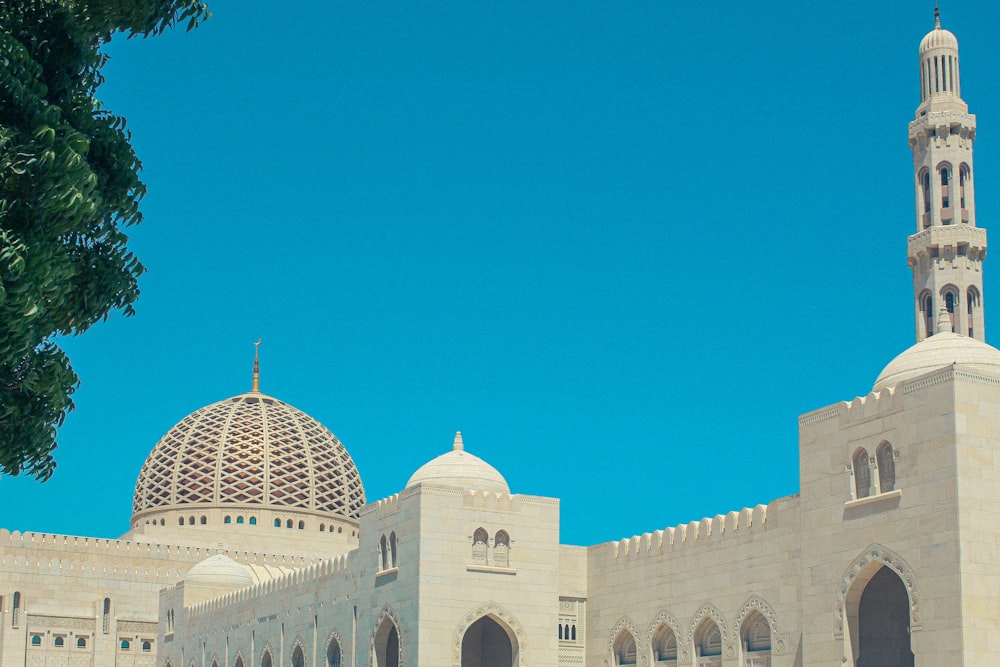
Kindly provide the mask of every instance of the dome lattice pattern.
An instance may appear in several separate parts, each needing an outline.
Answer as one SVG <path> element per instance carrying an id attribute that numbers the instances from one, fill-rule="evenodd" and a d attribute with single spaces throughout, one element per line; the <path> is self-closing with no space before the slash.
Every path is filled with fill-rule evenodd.
<path id="1" fill-rule="evenodd" d="M 360 476 L 348 452 L 335 436 L 321 424 L 298 409 L 264 394 L 251 392 L 210 405 L 189 415 L 167 432 L 146 459 L 136 485 L 132 513 L 182 506 L 236 504 L 284 507 L 330 513 L 355 520 L 366 500 Z"/>

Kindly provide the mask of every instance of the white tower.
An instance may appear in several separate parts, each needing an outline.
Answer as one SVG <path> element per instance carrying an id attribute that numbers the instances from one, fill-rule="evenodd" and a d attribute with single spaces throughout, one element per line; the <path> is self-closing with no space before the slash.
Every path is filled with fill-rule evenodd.
<path id="1" fill-rule="evenodd" d="M 982 265 L 987 249 L 986 230 L 976 227 L 974 195 L 973 145 L 977 123 L 961 96 L 958 44 L 954 34 L 941 28 L 939 11 L 935 8 L 935 28 L 922 39 L 919 49 L 921 102 L 909 127 L 909 144 L 913 153 L 916 203 L 916 233 L 908 238 L 908 262 L 913 272 L 916 337 L 918 342 L 940 331 L 936 311 L 943 307 L 948 311 L 951 331 L 985 341 L 984 331 Z"/>

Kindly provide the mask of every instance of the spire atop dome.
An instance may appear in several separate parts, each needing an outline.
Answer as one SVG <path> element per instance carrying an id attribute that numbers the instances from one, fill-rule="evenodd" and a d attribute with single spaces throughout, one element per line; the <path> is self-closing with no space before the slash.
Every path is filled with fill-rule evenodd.
<path id="1" fill-rule="evenodd" d="M 464 451 L 464 445 L 461 432 L 457 431 L 454 438 L 453 447 L 453 451 Z"/>
<path id="2" fill-rule="evenodd" d="M 262 341 L 259 337 L 258 342 L 254 343 L 255 349 L 255 356 L 253 370 L 251 392 L 256 393 L 260 392 L 259 361 L 259 347 Z"/>
<path id="3" fill-rule="evenodd" d="M 935 9 L 934 13 L 935 19 L 935 30 L 941 30 L 940 13 L 939 4 L 936 0 L 935 5 Z"/>
<path id="4" fill-rule="evenodd" d="M 952 332 L 952 322 L 950 314 L 946 307 L 943 305 L 939 308 L 935 330 L 937 333 L 944 332 Z"/>

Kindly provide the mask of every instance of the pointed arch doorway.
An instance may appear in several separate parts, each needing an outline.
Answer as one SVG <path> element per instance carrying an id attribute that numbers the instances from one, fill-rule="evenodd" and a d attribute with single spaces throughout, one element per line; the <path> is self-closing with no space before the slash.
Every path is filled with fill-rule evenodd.
<path id="1" fill-rule="evenodd" d="M 462 638 L 461 659 L 461 667 L 519 667 L 518 645 L 516 636 L 510 628 L 487 614 L 468 627 Z"/>
<path id="2" fill-rule="evenodd" d="M 857 649 L 854 653 L 855 667 L 913 667 L 914 663 L 910 635 L 910 599 L 903 581 L 891 568 L 883 566 L 876 570 L 867 581 L 860 579 L 856 583 L 860 593 L 855 614 L 848 614 L 852 625 L 851 634 L 857 640 Z"/>

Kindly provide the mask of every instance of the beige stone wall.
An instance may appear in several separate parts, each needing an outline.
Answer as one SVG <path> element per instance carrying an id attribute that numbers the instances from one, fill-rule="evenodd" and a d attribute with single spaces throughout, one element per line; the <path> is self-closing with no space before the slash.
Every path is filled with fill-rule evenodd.
<path id="1" fill-rule="evenodd" d="M 696 654 L 695 633 L 703 618 L 712 617 L 722 633 L 723 664 L 736 664 L 742 657 L 741 630 L 755 610 L 767 617 L 772 633 L 772 665 L 794 665 L 800 630 L 798 500 L 793 496 L 761 506 L 589 548 L 588 583 L 587 665 L 615 665 L 611 647 L 622 632 L 631 634 L 636 643 L 637 655 L 644 664 L 654 664 L 652 638 L 663 623 L 672 627 L 678 641 L 678 665 L 691 664 Z"/>
<path id="2" fill-rule="evenodd" d="M 244 589 L 190 608 L 184 607 L 183 586 L 171 587 L 161 593 L 161 665 L 168 659 L 173 667 L 194 663 L 210 667 L 213 658 L 232 666 L 237 654 L 258 664 L 264 651 L 270 652 L 275 666 L 290 665 L 295 648 L 300 645 L 308 665 L 321 664 L 332 637 L 341 645 L 345 665 L 370 665 L 380 625 L 388 621 L 397 627 L 403 664 L 459 665 L 464 630 L 483 615 L 492 617 L 512 632 L 523 665 L 556 665 L 558 660 L 557 622 L 560 615 L 558 501 L 539 497 L 473 492 L 424 485 L 366 506 L 361 516 L 362 536 L 358 551 L 256 587 Z M 382 562 L 381 538 L 396 535 L 396 561 Z M 484 559 L 475 548 L 474 537 L 479 528 L 489 533 Z M 509 538 L 509 549 L 498 548 L 497 533 L 503 530 Z M 570 550 L 568 558 L 582 564 L 581 555 Z M 173 613 L 174 625 L 171 633 L 167 614 Z"/>
<path id="3" fill-rule="evenodd" d="M 905 584 L 911 607 L 911 643 L 918 667 L 945 664 L 999 664 L 1000 656 L 979 645 L 989 658 L 961 659 L 971 629 L 995 626 L 996 599 L 985 602 L 997 584 L 984 562 L 996 559 L 996 522 L 985 523 L 997 508 L 983 496 L 997 491 L 993 483 L 976 480 L 991 469 L 978 470 L 978 464 L 992 446 L 990 417 L 995 419 L 1000 403 L 996 380 L 972 377 L 948 367 L 883 392 L 809 413 L 801 418 L 802 589 L 804 665 L 837 665 L 855 660 L 858 652 L 857 621 L 852 615 L 867 580 L 883 565 L 893 569 Z M 873 455 L 882 442 L 889 442 L 896 453 L 894 490 L 876 487 L 881 472 Z M 868 497 L 857 497 L 855 477 L 860 471 L 854 457 L 861 447 L 866 450 L 874 488 Z M 985 593 L 977 602 L 970 586 Z M 975 525 L 980 538 L 962 528 Z M 956 405 L 956 395 L 969 397 Z"/>
<path id="4" fill-rule="evenodd" d="M 115 665 L 147 667 L 155 660 L 159 644 L 157 640 L 158 598 L 160 590 L 175 583 L 195 564 L 220 551 L 216 548 L 157 544 L 0 530 L 0 666 L 31 664 L 60 665 Z M 226 550 L 227 555 L 244 564 L 260 579 L 311 565 L 317 559 L 304 556 Z M 104 599 L 109 599 L 109 613 L 104 614 Z M 32 636 L 39 635 L 39 645 L 32 644 Z M 149 651 L 143 651 L 143 641 L 149 642 Z M 19 594 L 15 619 L 15 593 Z M 129 642 L 127 649 L 122 648 L 122 639 Z M 84 638 L 85 646 L 77 645 Z"/>

